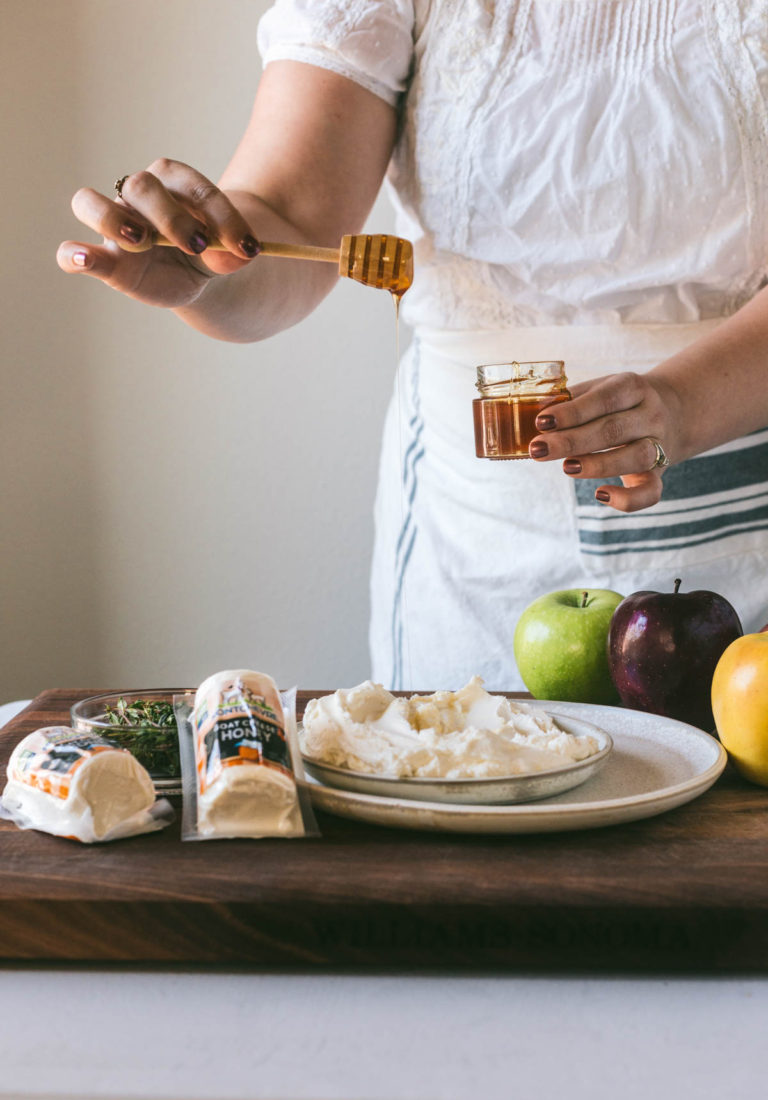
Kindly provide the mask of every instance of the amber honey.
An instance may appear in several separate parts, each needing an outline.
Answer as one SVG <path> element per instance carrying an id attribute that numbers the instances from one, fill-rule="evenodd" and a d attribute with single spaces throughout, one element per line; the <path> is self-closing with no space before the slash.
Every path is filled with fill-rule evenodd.
<path id="1" fill-rule="evenodd" d="M 532 439 L 539 434 L 534 421 L 542 409 L 571 398 L 566 386 L 565 366 L 560 360 L 531 363 L 488 364 L 478 367 L 478 380 L 476 385 L 481 395 L 473 401 L 473 409 L 476 455 L 483 458 L 500 460 L 529 458 L 528 448 Z"/>

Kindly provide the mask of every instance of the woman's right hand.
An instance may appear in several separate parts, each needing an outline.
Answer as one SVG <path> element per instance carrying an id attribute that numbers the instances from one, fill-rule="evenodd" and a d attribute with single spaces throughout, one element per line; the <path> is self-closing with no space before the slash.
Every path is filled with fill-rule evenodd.
<path id="1" fill-rule="evenodd" d="M 336 246 L 344 233 L 359 233 L 378 193 L 391 155 L 397 126 L 396 110 L 379 96 L 346 77 L 303 62 L 275 60 L 263 69 L 249 124 L 217 186 L 189 165 L 163 158 L 124 179 L 121 199 L 86 188 L 76 193 L 71 206 L 81 222 L 104 237 L 103 244 L 66 241 L 58 249 L 58 261 L 64 272 L 89 274 L 134 299 L 173 310 L 183 322 L 213 338 L 235 342 L 261 341 L 301 321 L 321 302 L 338 280 L 338 265 L 265 257 L 252 264 L 259 251 L 258 240 Z M 155 233 L 173 242 L 174 247 L 152 244 Z M 216 237 L 224 250 L 207 246 Z M 229 280 L 215 277 L 235 273 Z"/>
<path id="2" fill-rule="evenodd" d="M 128 296 L 156 306 L 178 308 L 191 305 L 214 275 L 231 273 L 246 265 L 260 250 L 251 228 L 224 192 L 194 168 L 162 157 L 144 170 L 127 176 L 122 185 L 122 198 L 111 199 L 88 187 L 77 191 L 72 200 L 72 209 L 80 221 L 103 237 L 103 244 L 66 241 L 59 246 L 56 260 L 64 272 L 89 274 Z M 152 245 L 157 233 L 173 242 L 174 247 Z M 221 251 L 207 248 L 215 238 L 226 247 Z"/>

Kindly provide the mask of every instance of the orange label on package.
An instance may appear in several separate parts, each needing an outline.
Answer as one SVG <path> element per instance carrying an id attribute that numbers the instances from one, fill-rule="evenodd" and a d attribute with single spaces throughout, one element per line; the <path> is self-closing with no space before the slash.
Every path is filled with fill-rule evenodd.
<path id="1" fill-rule="evenodd" d="M 38 789 L 62 800 L 68 797 L 73 777 L 79 767 L 88 759 L 99 752 L 110 751 L 126 751 L 106 739 L 91 735 L 77 733 L 68 727 L 48 727 L 27 738 L 24 749 L 12 758 L 9 767 L 9 778 L 30 787 Z"/>
<path id="2" fill-rule="evenodd" d="M 199 703 L 193 714 L 198 790 L 202 794 L 222 775 L 225 768 L 236 766 L 262 766 L 276 769 L 293 778 L 289 748 L 286 738 L 282 702 L 270 678 L 253 674 L 246 683 L 239 677 L 223 685 L 221 690 L 212 692 Z"/>

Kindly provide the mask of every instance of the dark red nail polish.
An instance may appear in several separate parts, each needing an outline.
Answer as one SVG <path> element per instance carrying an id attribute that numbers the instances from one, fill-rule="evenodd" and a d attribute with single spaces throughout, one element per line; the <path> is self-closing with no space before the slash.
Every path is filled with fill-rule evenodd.
<path id="1" fill-rule="evenodd" d="M 208 238 L 201 232 L 194 232 L 188 240 L 188 245 L 193 252 L 198 254 L 204 251 L 208 247 L 209 243 Z"/>
<path id="2" fill-rule="evenodd" d="M 600 501 L 607 504 L 610 500 L 610 494 L 607 490 L 599 489 L 595 493 L 595 498 Z"/>
<path id="3" fill-rule="evenodd" d="M 540 414 L 536 419 L 535 424 L 538 431 L 549 431 L 554 429 L 556 425 L 555 417 L 550 414 Z"/>
<path id="4" fill-rule="evenodd" d="M 120 233 L 124 238 L 132 243 L 137 244 L 144 238 L 145 232 L 144 228 L 134 223 L 126 222 L 120 228 Z"/>
<path id="5" fill-rule="evenodd" d="M 568 474 L 579 474 L 582 470 L 582 463 L 577 459 L 569 458 L 564 461 L 563 466 L 564 471 Z"/>
<path id="6" fill-rule="evenodd" d="M 534 458 L 542 458 L 547 456 L 549 452 L 548 445 L 543 441 L 535 440 L 529 446 L 529 454 Z"/>
<path id="7" fill-rule="evenodd" d="M 243 253 L 250 258 L 252 258 L 259 254 L 261 250 L 259 244 L 254 237 L 250 235 L 246 235 L 239 243 L 240 248 Z"/>

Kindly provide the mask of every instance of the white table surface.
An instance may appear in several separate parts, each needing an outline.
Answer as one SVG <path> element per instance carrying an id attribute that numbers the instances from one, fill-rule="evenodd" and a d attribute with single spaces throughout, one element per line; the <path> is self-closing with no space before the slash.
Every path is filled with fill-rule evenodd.
<path id="1" fill-rule="evenodd" d="M 664 1100 L 682 1097 L 728 1100 L 766 1095 L 765 1038 L 768 1021 L 768 980 L 743 978 L 612 978 L 296 975 L 9 967 L 0 970 L 0 1100 L 328 1100 L 503 1100 L 520 1097 L 548 1100 Z M 0 707 L 0 725 L 13 714 Z"/>
<path id="2" fill-rule="evenodd" d="M 20 700 L 1 704 L 0 705 L 0 730 L 5 725 L 21 710 L 32 700 Z"/>
<path id="3" fill-rule="evenodd" d="M 694 980 L 350 977 L 46 971 L 0 971 L 3 1020 L 0 1030 L 0 1095 L 4 1098 L 182 1098 L 188 1100 L 506 1100 L 517 1097 L 534 1100 L 661 1100 L 758 1098 L 765 1095 L 765 1025 L 768 1014 L 768 990 L 764 981 Z"/>

